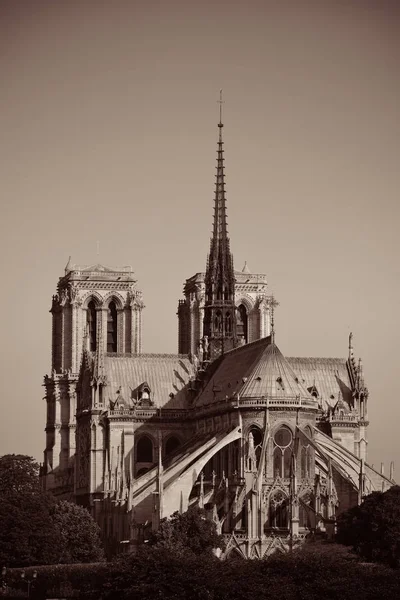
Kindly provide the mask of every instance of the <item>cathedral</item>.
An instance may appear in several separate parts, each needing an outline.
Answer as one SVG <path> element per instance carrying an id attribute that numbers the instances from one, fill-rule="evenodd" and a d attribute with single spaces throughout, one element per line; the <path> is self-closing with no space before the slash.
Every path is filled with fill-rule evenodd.
<path id="1" fill-rule="evenodd" d="M 143 297 L 131 267 L 111 268 L 100 264 L 80 266 L 69 261 L 52 300 L 52 371 L 44 380 L 47 409 L 46 444 L 41 475 L 42 486 L 59 498 L 72 500 L 88 508 L 101 527 L 108 555 L 128 549 L 134 551 L 161 519 L 194 506 L 203 507 L 227 542 L 221 557 L 263 558 L 276 551 L 288 551 L 312 534 L 333 535 L 336 515 L 361 501 L 363 496 L 375 490 L 384 491 L 393 485 L 393 464 L 387 477 L 367 463 L 368 394 L 361 360 L 355 357 L 351 333 L 344 358 L 285 357 L 277 346 L 274 323 L 275 299 L 268 291 L 266 274 L 252 274 L 246 263 L 241 271 L 235 270 L 228 235 L 222 121 L 220 116 L 217 149 L 217 166 L 212 236 L 205 271 L 187 278 L 178 308 L 178 354 L 142 354 L 142 325 Z"/>

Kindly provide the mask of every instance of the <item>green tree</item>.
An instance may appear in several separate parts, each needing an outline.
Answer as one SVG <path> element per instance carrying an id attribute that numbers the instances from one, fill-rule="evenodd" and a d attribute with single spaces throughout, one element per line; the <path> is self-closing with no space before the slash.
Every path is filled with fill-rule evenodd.
<path id="1" fill-rule="evenodd" d="M 339 516 L 337 524 L 338 529 L 337 538 L 338 542 L 351 546 L 360 556 L 368 561 L 381 562 L 393 567 L 400 567 L 400 486 L 394 486 L 385 492 L 374 492 L 366 497 L 360 506 L 356 506 Z"/>
<path id="2" fill-rule="evenodd" d="M 207 518 L 206 512 L 202 509 L 194 507 L 183 513 L 175 512 L 168 518 L 164 518 L 161 522 L 158 531 L 152 533 L 148 541 L 149 546 L 170 549 L 176 553 L 179 551 L 185 553 L 189 551 L 197 555 L 209 553 L 218 548 L 224 549 L 224 539 L 217 532 L 215 523 Z"/>
<path id="3" fill-rule="evenodd" d="M 81 563 L 96 562 L 104 560 L 104 553 L 101 541 L 101 532 L 100 528 L 85 508 L 68 501 L 60 501 L 55 504 L 52 513 L 52 521 L 58 534 L 59 543 L 58 558 L 57 562 L 64 563 Z"/>

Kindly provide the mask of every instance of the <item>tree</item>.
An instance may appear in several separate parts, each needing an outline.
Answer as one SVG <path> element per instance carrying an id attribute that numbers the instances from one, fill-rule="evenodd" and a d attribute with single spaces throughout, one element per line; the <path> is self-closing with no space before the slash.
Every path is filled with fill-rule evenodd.
<path id="1" fill-rule="evenodd" d="M 39 465 L 32 456 L 9 454 L 0 457 L 0 497 L 12 493 L 25 493 L 38 492 L 40 488 L 39 477 Z"/>
<path id="2" fill-rule="evenodd" d="M 337 524 L 338 529 L 337 542 L 352 546 L 361 557 L 369 561 L 383 562 L 393 567 L 400 567 L 400 486 L 394 486 L 385 492 L 374 492 L 366 497 L 360 506 L 356 506 L 339 516 Z"/>
<path id="3" fill-rule="evenodd" d="M 58 544 L 57 533 L 51 520 L 51 511 L 54 501 L 51 497 L 39 491 L 35 492 L 19 493 L 14 491 L 0 496 L 0 564 L 11 567 L 44 564 L 48 564 L 54 560 Z"/>
<path id="4" fill-rule="evenodd" d="M 0 564 L 10 567 L 53 564 L 60 562 L 91 562 L 104 559 L 100 536 L 100 529 L 86 510 L 71 503 L 63 501 L 59 502 L 49 494 L 41 490 L 38 476 L 39 466 L 33 458 L 21 455 L 6 455 L 0 458 Z"/>
<path id="5" fill-rule="evenodd" d="M 100 528 L 85 508 L 68 501 L 61 501 L 55 504 L 52 513 L 52 521 L 58 534 L 59 544 L 58 558 L 57 562 L 64 563 L 80 563 L 95 562 L 104 560 L 104 553 L 101 541 L 101 532 Z"/>
<path id="6" fill-rule="evenodd" d="M 161 548 L 171 549 L 175 552 L 180 551 L 185 552 L 190 551 L 196 555 L 213 552 L 211 551 L 218 548 L 223 549 L 225 544 L 222 536 L 217 533 L 216 526 L 214 522 L 208 519 L 205 510 L 197 508 L 191 508 L 186 512 L 182 514 L 176 512 L 169 518 L 164 518 L 161 522 L 158 531 L 152 533 L 148 541 L 149 546 L 154 546 Z"/>

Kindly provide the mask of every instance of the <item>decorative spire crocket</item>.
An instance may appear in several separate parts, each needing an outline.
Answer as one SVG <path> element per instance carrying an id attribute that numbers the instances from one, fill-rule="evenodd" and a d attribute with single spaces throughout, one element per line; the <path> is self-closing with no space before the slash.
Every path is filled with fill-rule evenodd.
<path id="1" fill-rule="evenodd" d="M 236 346 L 235 282 L 233 257 L 230 251 L 230 243 L 227 228 L 226 202 L 222 129 L 222 91 L 221 89 L 219 104 L 220 104 L 219 137 L 217 152 L 217 165 L 216 184 L 214 204 L 214 213 L 213 230 L 206 270 L 205 282 L 206 294 L 204 314 L 204 336 L 208 338 L 208 359 L 212 361 L 220 355 Z"/>

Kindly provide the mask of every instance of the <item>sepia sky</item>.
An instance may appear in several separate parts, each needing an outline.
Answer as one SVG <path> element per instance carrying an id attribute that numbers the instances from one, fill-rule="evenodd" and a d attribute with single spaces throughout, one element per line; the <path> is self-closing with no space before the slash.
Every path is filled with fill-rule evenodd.
<path id="1" fill-rule="evenodd" d="M 76 264 L 132 265 L 144 295 L 144 352 L 177 352 L 177 306 L 185 279 L 204 268 L 211 230 L 216 153 L 219 88 L 224 88 L 224 131 L 229 230 L 237 270 L 247 261 L 252 272 L 264 272 L 280 305 L 276 312 L 276 341 L 284 355 L 347 357 L 348 333 L 353 330 L 356 357 L 362 356 L 370 394 L 369 463 L 396 461 L 400 478 L 399 320 L 400 296 L 399 258 L 400 122 L 400 3 L 396 0 L 139 0 L 2 0 L 0 7 L 0 155 L 2 291 L 1 296 L 1 393 L 0 453 L 28 453 L 41 460 L 45 442 L 45 410 L 43 376 L 50 371 L 51 297 L 70 255 Z"/>

